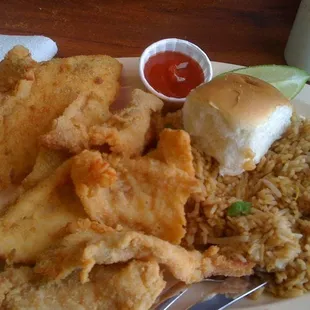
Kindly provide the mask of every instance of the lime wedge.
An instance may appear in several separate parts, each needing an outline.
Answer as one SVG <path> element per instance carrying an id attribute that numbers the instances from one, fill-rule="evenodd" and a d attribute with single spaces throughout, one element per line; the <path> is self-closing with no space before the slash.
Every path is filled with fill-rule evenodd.
<path id="1" fill-rule="evenodd" d="M 307 72 L 298 68 L 289 66 L 281 65 L 261 65 L 259 66 L 255 66 L 249 67 L 233 70 L 229 72 L 225 72 L 224 74 L 234 72 L 234 73 L 243 74 L 249 75 L 260 79 L 265 81 L 271 84 L 284 94 L 288 99 L 294 98 L 302 89 L 310 76 Z"/>

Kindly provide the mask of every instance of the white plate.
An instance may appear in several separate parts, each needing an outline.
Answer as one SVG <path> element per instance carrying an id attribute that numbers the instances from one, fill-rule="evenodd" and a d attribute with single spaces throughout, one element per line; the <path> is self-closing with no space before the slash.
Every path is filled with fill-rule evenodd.
<path id="1" fill-rule="evenodd" d="M 230 308 L 233 309 L 270 310 L 303 310 L 310 309 L 310 292 L 300 297 L 292 299 L 278 299 L 268 296 L 262 296 L 259 300 L 255 301 L 248 300 L 246 299 Z M 118 59 L 123 63 L 123 85 L 133 87 L 145 88 L 140 80 L 138 68 L 139 62 L 139 58 L 122 58 Z M 303 116 L 310 117 L 310 85 L 306 85 L 296 98 L 292 101 L 298 113 Z M 217 62 L 212 62 L 214 77 L 220 73 L 239 68 L 242 66 L 230 64 Z M 182 303 L 173 309 L 184 309 L 185 305 Z M 203 284 L 199 284 L 194 289 L 196 294 Z M 184 298 L 184 303 L 186 303 L 185 296 Z"/>

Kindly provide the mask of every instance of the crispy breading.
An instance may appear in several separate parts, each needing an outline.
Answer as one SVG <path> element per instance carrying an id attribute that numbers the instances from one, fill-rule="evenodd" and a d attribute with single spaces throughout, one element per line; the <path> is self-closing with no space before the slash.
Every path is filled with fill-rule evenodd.
<path id="1" fill-rule="evenodd" d="M 55 264 L 54 268 L 47 269 L 48 272 L 44 271 L 45 263 L 40 261 L 45 259 L 49 252 L 49 248 L 39 256 L 37 261 L 41 262 L 37 266 L 37 272 L 43 274 L 51 279 L 61 279 L 65 278 L 75 270 L 80 263 L 81 254 L 83 250 L 83 245 L 87 244 L 91 240 L 94 242 L 99 241 L 104 233 L 116 231 L 112 228 L 87 219 L 80 219 L 71 223 L 70 223 L 59 232 L 59 236 L 65 238 L 59 240 L 55 247 L 51 247 L 52 257 L 51 261 L 46 262 L 46 264 L 56 263 L 56 256 L 58 255 L 57 259 L 59 264 L 57 267 Z M 70 255 L 66 255 L 70 252 Z M 56 255 L 53 254 L 57 252 Z"/>
<path id="2" fill-rule="evenodd" d="M 12 262 L 34 262 L 40 253 L 58 239 L 59 230 L 68 224 L 86 216 L 82 206 L 78 198 L 75 194 L 73 185 L 70 179 L 71 160 L 68 160 L 61 166 L 49 177 L 31 189 L 22 194 L 14 205 L 10 206 L 6 212 L 0 219 L 0 257 L 8 259 Z"/>
<path id="3" fill-rule="evenodd" d="M 128 156 L 140 155 L 145 147 L 147 141 L 146 137 L 151 121 L 152 114 L 161 110 L 163 106 L 163 102 L 158 98 L 151 94 L 138 89 L 132 91 L 132 98 L 130 103 L 127 107 L 113 115 L 106 122 L 101 125 L 95 125 L 91 127 L 89 132 L 90 140 L 90 144 L 95 145 L 102 145 L 106 143 L 109 145 L 112 152 L 122 154 Z"/>
<path id="4" fill-rule="evenodd" d="M 77 99 L 70 104 L 65 110 L 61 116 L 53 121 L 53 126 L 51 131 L 39 138 L 40 139 L 41 144 L 51 149 L 62 150 L 67 150 L 72 153 L 78 153 L 85 149 L 89 149 L 89 128 L 97 124 L 99 125 L 105 122 L 111 115 L 108 105 L 103 105 L 99 98 L 93 93 L 87 94 L 80 94 Z"/>
<path id="5" fill-rule="evenodd" d="M 186 223 L 185 218 L 184 206 L 191 193 L 198 192 L 200 188 L 199 183 L 194 176 L 187 173 L 192 171 L 192 158 L 188 153 L 190 149 L 190 140 L 187 133 L 181 130 L 177 131 L 168 130 L 163 132 L 162 139 L 159 143 L 160 147 L 157 153 L 162 161 L 148 156 L 133 158 L 135 159 L 121 158 L 111 155 L 104 158 L 99 152 L 85 151 L 75 157 L 73 161 L 71 176 L 75 186 L 77 194 L 80 198 L 86 212 L 91 219 L 112 227 L 119 225 L 134 230 L 145 232 L 176 244 L 180 243 L 185 233 L 184 227 Z M 169 144 L 173 138 L 175 140 L 173 145 L 183 145 L 178 154 L 171 147 L 171 152 L 161 152 L 165 147 L 169 148 Z M 184 159 L 189 160 L 186 164 Z"/>
<path id="6" fill-rule="evenodd" d="M 59 167 L 68 157 L 68 154 L 61 151 L 52 150 L 41 147 L 40 149 L 33 168 L 29 175 L 22 181 L 22 190 L 24 191 L 29 189 L 33 187 L 53 173 L 55 169 Z"/>
<path id="7" fill-rule="evenodd" d="M 189 135 L 183 131 L 179 130 L 177 131 L 169 129 L 164 129 L 159 136 L 159 141 L 156 149 L 146 155 L 149 157 L 154 158 L 166 163 L 167 164 L 182 170 L 186 171 L 190 176 L 194 176 L 195 172 L 193 164 L 193 156 L 191 150 L 191 144 Z M 178 133 L 176 138 L 176 132 Z"/>
<path id="8" fill-rule="evenodd" d="M 47 147 L 53 149 L 60 149 L 67 150 L 72 153 L 78 153 L 85 149 L 87 149 L 108 144 L 112 152 L 122 154 L 128 157 L 141 154 L 149 140 L 148 137 L 148 131 L 150 127 L 152 114 L 162 109 L 163 101 L 150 94 L 137 89 L 132 92 L 132 97 L 129 105 L 111 115 L 107 106 L 103 106 L 96 98 L 93 94 L 86 94 L 82 95 L 77 99 L 64 111 L 63 115 L 54 121 L 52 130 L 40 138 L 41 143 Z"/>
<path id="9" fill-rule="evenodd" d="M 33 268 L 27 267 L 22 267 L 20 268 L 8 268 L 4 271 L 0 271 L 0 305 L 2 310 L 3 302 L 8 292 L 16 287 L 20 286 L 26 283 L 36 277 L 38 278 L 41 277 L 33 272 Z"/>
<path id="10" fill-rule="evenodd" d="M 121 72 L 121 65 L 117 60 L 107 56 L 97 55 L 99 56 L 79 56 L 62 59 L 56 59 L 35 65 L 30 76 L 21 76 L 21 80 L 16 83 L 14 94 L 2 96 L 0 110 L 0 159 L 1 163 L 0 170 L 0 188 L 4 188 L 11 183 L 19 183 L 31 171 L 39 150 L 38 137 L 50 130 L 53 119 L 61 115 L 66 107 L 76 99 L 79 93 L 91 91 L 97 95 L 104 106 L 112 103 L 117 94 L 119 86 L 118 80 Z M 22 59 L 26 56 L 16 53 L 14 63 L 19 63 L 18 57 Z M 9 53 L 14 55 L 14 50 Z"/>
<path id="11" fill-rule="evenodd" d="M 0 196 L 0 217 L 5 213 L 9 206 L 15 203 L 23 191 L 24 190 L 20 187 L 16 186 L 11 186 L 1 191 Z M 0 263 L 0 271 L 1 269 L 1 261 Z"/>
<path id="12" fill-rule="evenodd" d="M 16 94 L 20 80 L 32 80 L 34 76 L 33 70 L 37 64 L 32 58 L 28 50 L 22 46 L 16 46 L 8 52 L 4 59 L 0 63 L 0 93 L 5 94 Z"/>
<path id="13" fill-rule="evenodd" d="M 251 274 L 254 264 L 238 261 L 228 260 L 223 256 L 218 254 L 218 248 L 214 246 L 211 247 L 203 253 L 195 250 L 189 251 L 181 247 L 155 237 L 146 235 L 142 233 L 130 231 L 114 231 L 98 232 L 94 229 L 86 229 L 66 236 L 59 245 L 48 250 L 40 256 L 37 264 L 35 268 L 36 272 L 46 276 L 51 279 L 61 279 L 66 277 L 76 269 L 82 269 L 81 276 L 81 281 L 84 283 L 88 281 L 88 275 L 95 264 L 112 264 L 122 262 L 126 262 L 132 259 L 140 259 L 145 260 L 153 258 L 160 264 L 164 265 L 173 275 L 177 279 L 187 283 L 199 282 L 204 278 L 217 275 L 238 277 Z M 75 249 L 80 248 L 79 254 Z"/>
<path id="14" fill-rule="evenodd" d="M 110 266 L 96 266 L 92 271 L 90 275 L 90 282 L 83 284 L 79 283 L 78 274 L 74 273 L 66 279 L 58 282 L 41 282 L 30 267 L 10 268 L 0 274 L 0 307 L 4 310 L 27 310 L 31 309 L 50 310 L 60 310 L 64 309 L 69 310 L 91 310 L 95 309 L 106 310 L 116 309 L 139 310 L 146 310 L 150 308 L 165 286 L 165 282 L 160 272 L 158 264 L 154 261 L 142 262 L 135 260 L 125 265 L 121 264 L 117 264 Z"/>

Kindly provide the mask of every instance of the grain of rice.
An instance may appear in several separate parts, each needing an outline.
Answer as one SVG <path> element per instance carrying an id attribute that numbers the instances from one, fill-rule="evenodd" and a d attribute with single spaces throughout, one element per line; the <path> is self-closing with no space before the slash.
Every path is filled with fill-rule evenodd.
<path id="1" fill-rule="evenodd" d="M 262 178 L 262 181 L 273 193 L 276 197 L 280 198 L 282 197 L 282 193 L 281 192 L 273 183 L 268 180 L 264 178 L 263 180 Z"/>
<path id="2" fill-rule="evenodd" d="M 210 157 L 203 154 L 197 145 L 193 142 L 194 165 L 197 178 L 203 182 L 206 188 L 202 201 L 198 201 L 193 213 L 187 214 L 188 226 L 185 245 L 192 247 L 215 243 L 220 247 L 220 251 L 223 255 L 243 261 L 255 262 L 261 271 L 268 272 L 269 283 L 265 290 L 279 297 L 294 297 L 299 296 L 310 290 L 310 145 L 310 121 L 301 119 L 295 116 L 290 127 L 280 140 L 276 141 L 254 170 L 234 177 L 218 175 L 219 168 L 217 163 Z M 226 210 L 232 203 L 239 200 L 251 201 L 252 205 L 251 215 L 237 217 L 227 217 Z"/>

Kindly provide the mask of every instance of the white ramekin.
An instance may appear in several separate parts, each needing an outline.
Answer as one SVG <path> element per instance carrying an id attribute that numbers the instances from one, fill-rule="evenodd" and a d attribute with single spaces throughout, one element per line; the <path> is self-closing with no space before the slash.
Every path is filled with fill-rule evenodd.
<path id="1" fill-rule="evenodd" d="M 213 75 L 212 65 L 208 57 L 205 52 L 196 45 L 188 41 L 175 38 L 171 38 L 158 41 L 152 44 L 145 49 L 141 56 L 139 66 L 139 71 L 140 77 L 143 83 L 148 90 L 155 95 L 163 100 L 170 102 L 175 102 L 180 103 L 185 102 L 185 98 L 181 98 L 169 97 L 157 91 L 150 85 L 145 76 L 144 71 L 145 65 L 150 58 L 156 54 L 167 51 L 176 51 L 184 54 L 189 56 L 193 59 L 197 61 L 203 71 L 204 77 L 204 83 L 210 81 Z"/>

